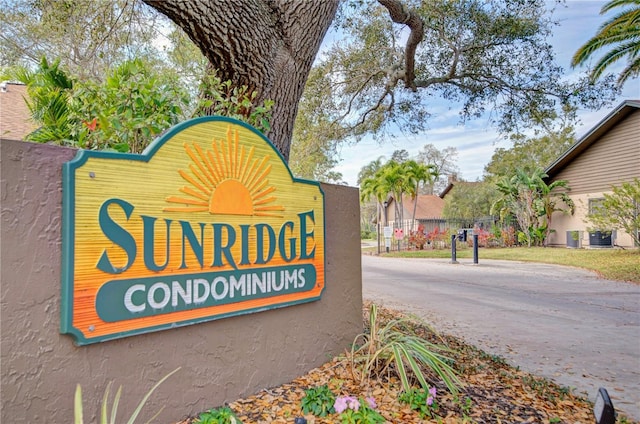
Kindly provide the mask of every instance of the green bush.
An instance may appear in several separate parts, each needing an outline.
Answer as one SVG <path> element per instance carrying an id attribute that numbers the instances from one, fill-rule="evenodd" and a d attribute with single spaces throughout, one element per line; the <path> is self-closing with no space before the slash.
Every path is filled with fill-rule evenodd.
<path id="1" fill-rule="evenodd" d="M 89 149 L 110 149 L 122 152 L 142 153 L 154 138 L 186 117 L 185 110 L 189 101 L 188 93 L 183 89 L 175 78 L 157 73 L 151 65 L 137 58 L 123 63 L 111 71 L 103 83 L 87 82 L 76 86 L 71 104 L 73 111 L 71 115 L 82 129 L 78 129 L 78 147 Z"/>
<path id="2" fill-rule="evenodd" d="M 242 423 L 229 407 L 222 407 L 220 408 L 214 408 L 200 414 L 196 422 L 196 423 L 201 424 L 242 424 Z"/>
<path id="3" fill-rule="evenodd" d="M 319 417 L 323 417 L 334 412 L 334 407 L 335 397 L 327 385 L 316 387 L 305 390 L 305 395 L 302 399 L 302 409 L 304 414 L 312 414 Z"/>
<path id="4" fill-rule="evenodd" d="M 413 410 L 417 411 L 422 418 L 433 418 L 433 416 L 439 409 L 436 399 L 436 390 L 433 386 L 430 390 L 412 388 L 408 391 L 401 393 L 399 397 L 399 401 L 408 405 Z"/>
<path id="5" fill-rule="evenodd" d="M 376 237 L 376 232 L 371 230 L 361 230 L 361 239 L 375 239 Z"/>

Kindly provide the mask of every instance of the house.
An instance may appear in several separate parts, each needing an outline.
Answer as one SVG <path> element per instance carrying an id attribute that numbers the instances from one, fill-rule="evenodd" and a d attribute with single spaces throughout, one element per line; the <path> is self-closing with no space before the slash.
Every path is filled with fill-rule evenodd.
<path id="1" fill-rule="evenodd" d="M 548 175 L 547 184 L 557 180 L 567 180 L 570 188 L 570 196 L 575 203 L 576 209 L 573 215 L 554 214 L 551 225 L 553 231 L 549 239 L 549 245 L 579 247 L 599 247 L 615 245 L 627 248 L 633 246 L 633 241 L 630 235 L 623 232 L 619 229 L 613 233 L 611 240 L 589 233 L 589 223 L 585 220 L 589 210 L 597 206 L 605 193 L 610 193 L 613 187 L 640 177 L 640 100 L 630 100 L 620 104 L 545 170 Z"/>
<path id="2" fill-rule="evenodd" d="M 0 140 L 5 139 L 22 140 L 30 133 L 37 128 L 30 119 L 31 115 L 25 101 L 27 94 L 27 90 L 25 85 L 7 82 L 2 82 L 0 85 Z"/>
<path id="3" fill-rule="evenodd" d="M 386 222 L 388 226 L 396 228 L 403 228 L 406 235 L 413 229 L 417 228 L 418 224 L 421 223 L 425 226 L 425 231 L 430 231 L 437 226 L 442 224 L 446 221 L 442 217 L 444 205 L 444 200 L 436 195 L 419 195 L 414 198 L 410 196 L 403 196 L 402 207 L 402 214 L 395 200 L 392 196 L 385 202 L 386 206 L 383 213 L 383 223 Z M 415 221 L 414 218 L 414 208 L 415 210 Z"/>

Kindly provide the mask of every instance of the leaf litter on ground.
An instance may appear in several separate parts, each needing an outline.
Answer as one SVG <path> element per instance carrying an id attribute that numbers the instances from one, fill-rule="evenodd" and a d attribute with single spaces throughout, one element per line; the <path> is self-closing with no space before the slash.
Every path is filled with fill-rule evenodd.
<path id="1" fill-rule="evenodd" d="M 363 398 L 373 396 L 377 405 L 377 411 L 390 423 L 422 423 L 429 422 L 449 424 L 458 423 L 510 423 L 570 424 L 579 423 L 590 424 L 594 422 L 593 405 L 590 401 L 573 393 L 571 389 L 560 386 L 548 380 L 525 372 L 507 363 L 502 357 L 488 354 L 456 337 L 436 333 L 426 324 L 416 318 L 411 320 L 413 329 L 417 334 L 431 342 L 445 345 L 452 350 L 453 368 L 457 371 L 464 386 L 457 396 L 450 394 L 443 383 L 425 369 L 425 375 L 430 376 L 429 383 L 437 388 L 438 412 L 430 419 L 425 419 L 407 405 L 399 401 L 402 386 L 399 378 L 391 372 L 361 384 L 353 378 L 348 351 L 289 383 L 263 390 L 254 395 L 227 404 L 244 424 L 281 423 L 294 423 L 296 417 L 304 417 L 309 424 L 331 424 L 340 422 L 339 416 L 335 414 L 320 418 L 302 412 L 302 400 L 307 389 L 327 385 L 336 396 L 347 395 Z M 378 314 L 383 323 L 405 315 L 400 312 L 378 306 Z M 364 327 L 368 325 L 369 303 L 362 306 Z M 197 416 L 188 418 L 175 424 L 197 424 Z M 633 423 L 624 417 L 618 417 L 620 423 Z"/>

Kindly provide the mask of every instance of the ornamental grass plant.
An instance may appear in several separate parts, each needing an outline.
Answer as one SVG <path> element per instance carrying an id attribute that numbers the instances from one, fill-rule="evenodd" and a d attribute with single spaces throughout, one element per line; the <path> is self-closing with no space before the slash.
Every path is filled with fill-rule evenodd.
<path id="1" fill-rule="evenodd" d="M 140 402 L 129 419 L 126 421 L 116 420 L 117 413 L 122 391 L 122 386 L 119 387 L 114 397 L 111 408 L 109 408 L 110 389 L 113 382 L 109 382 L 105 391 L 101 405 L 99 424 L 118 424 L 123 423 L 130 424 L 134 424 L 142 409 L 153 392 L 166 380 L 172 375 L 178 371 L 181 367 L 179 367 L 168 374 L 155 384 L 146 394 Z M 74 424 L 83 424 L 83 416 L 82 389 L 78 383 L 76 390 L 74 400 Z M 161 412 L 162 407 L 150 420 L 146 421 L 148 423 L 154 420 Z"/>
<path id="2" fill-rule="evenodd" d="M 442 380 L 451 393 L 457 395 L 462 384 L 451 365 L 452 359 L 444 355 L 453 352 L 445 346 L 433 343 L 417 335 L 413 330 L 408 317 L 399 317 L 382 324 L 378 317 L 378 307 L 371 303 L 369 311 L 369 331 L 359 334 L 354 340 L 350 355 L 351 367 L 353 378 L 362 384 L 366 384 L 369 379 L 376 379 L 388 373 L 394 373 L 399 377 L 404 391 L 409 391 L 417 382 L 424 390 L 428 390 L 436 383 L 429 384 L 429 370 L 437 378 Z"/>

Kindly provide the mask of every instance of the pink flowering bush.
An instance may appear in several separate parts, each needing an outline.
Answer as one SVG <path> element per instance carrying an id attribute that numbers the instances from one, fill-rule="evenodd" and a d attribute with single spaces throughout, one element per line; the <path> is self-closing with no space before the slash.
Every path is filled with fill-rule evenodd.
<path id="1" fill-rule="evenodd" d="M 341 396 L 335 397 L 327 386 L 324 385 L 319 387 L 307 389 L 305 392 L 305 396 L 302 400 L 302 409 L 305 414 L 310 413 L 316 416 L 323 417 L 336 413 L 343 424 L 375 424 L 385 422 L 385 419 L 376 411 L 377 405 L 374 397 L 358 398 L 351 396 Z"/>
<path id="2" fill-rule="evenodd" d="M 431 387 L 428 391 L 423 389 L 419 389 L 413 388 L 402 393 L 399 397 L 400 402 L 407 404 L 412 410 L 416 410 L 422 418 L 434 418 L 435 413 L 438 411 L 439 407 L 436 401 L 436 397 L 437 391 L 435 387 Z"/>
<path id="3" fill-rule="evenodd" d="M 364 400 L 351 396 L 340 396 L 337 397 L 333 406 L 336 413 L 340 414 L 340 419 L 343 424 L 373 424 L 386 422 L 385 420 L 375 409 L 377 405 L 373 397 L 368 397 Z"/>

